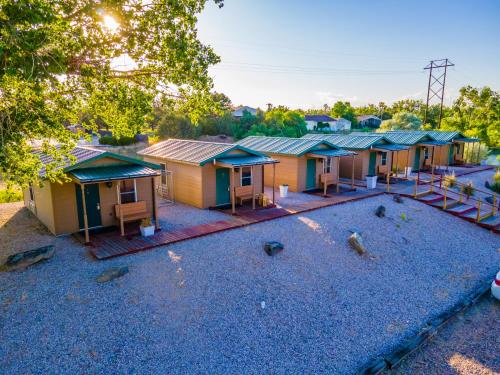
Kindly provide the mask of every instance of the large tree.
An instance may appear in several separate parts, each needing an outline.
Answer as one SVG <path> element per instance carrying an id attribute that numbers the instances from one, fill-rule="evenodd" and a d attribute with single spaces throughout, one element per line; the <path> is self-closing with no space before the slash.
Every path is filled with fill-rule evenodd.
<path id="1" fill-rule="evenodd" d="M 195 122 L 215 106 L 211 93 L 212 81 L 208 75 L 208 67 L 220 60 L 209 46 L 204 45 L 198 40 L 196 26 L 197 16 L 205 6 L 206 0 L 107 0 L 99 1 L 77 0 L 26 0 L 22 1 L 0 0 L 0 173 L 5 180 L 23 185 L 37 181 L 41 163 L 37 155 L 31 152 L 35 141 L 41 142 L 42 149 L 53 157 L 54 162 L 47 166 L 47 176 L 54 181 L 65 178 L 58 168 L 69 155 L 68 151 L 73 147 L 76 136 L 66 130 L 65 125 L 77 122 L 84 113 L 90 126 L 95 125 L 98 118 L 119 136 L 128 136 L 141 130 L 151 112 L 153 101 L 165 96 L 175 99 L 176 109 L 186 111 Z M 222 5 L 222 0 L 214 0 L 217 4 Z M 118 66 L 124 60 L 127 66 Z"/>
<path id="2" fill-rule="evenodd" d="M 383 121 L 379 129 L 380 131 L 399 130 L 420 130 L 422 126 L 422 122 L 418 116 L 412 113 L 406 112 L 401 112 L 403 113 L 398 113 L 394 115 L 392 119 Z"/>
<path id="3" fill-rule="evenodd" d="M 356 127 L 357 123 L 356 115 L 355 113 L 355 109 L 351 106 L 352 105 L 348 102 L 337 101 L 333 106 L 331 109 L 331 115 L 336 118 L 343 118 L 348 120 L 352 122 L 351 123 L 352 127 Z"/>

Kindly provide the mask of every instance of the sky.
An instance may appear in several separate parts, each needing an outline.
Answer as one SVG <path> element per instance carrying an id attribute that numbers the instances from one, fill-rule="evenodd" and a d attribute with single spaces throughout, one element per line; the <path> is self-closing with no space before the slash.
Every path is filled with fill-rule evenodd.
<path id="1" fill-rule="evenodd" d="M 489 86 L 498 91 L 500 84 L 499 72 L 500 60 L 500 0 L 453 1 L 443 0 L 358 0 L 354 1 L 320 0 L 225 0 L 224 7 L 220 9 L 210 0 L 199 18 L 198 27 L 200 39 L 214 49 L 223 61 L 209 70 L 215 84 L 215 90 L 229 96 L 234 104 L 265 108 L 267 103 L 295 108 L 319 108 L 326 104 L 330 105 L 339 100 L 348 101 L 355 106 L 381 102 L 390 103 L 404 98 L 425 99 L 429 72 L 423 69 L 432 59 L 448 58 L 456 65 L 448 69 L 446 81 L 445 103 L 450 104 L 458 95 L 459 88 L 465 85 Z"/>

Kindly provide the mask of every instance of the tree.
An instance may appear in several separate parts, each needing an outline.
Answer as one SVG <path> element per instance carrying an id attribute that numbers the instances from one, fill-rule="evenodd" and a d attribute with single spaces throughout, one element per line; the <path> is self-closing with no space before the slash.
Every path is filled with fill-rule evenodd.
<path id="1" fill-rule="evenodd" d="M 354 108 L 353 108 L 349 102 L 347 102 L 337 101 L 333 106 L 330 113 L 332 117 L 339 118 L 343 118 L 347 120 L 351 121 L 351 123 L 352 127 L 356 127 L 357 123 L 357 121 Z"/>
<path id="2" fill-rule="evenodd" d="M 379 129 L 381 132 L 391 130 L 421 130 L 422 122 L 417 115 L 411 113 L 405 112 L 401 112 L 403 113 L 398 113 L 394 115 L 392 119 L 383 121 Z"/>
<path id="3" fill-rule="evenodd" d="M 196 122 L 216 106 L 210 91 L 213 85 L 208 73 L 209 66 L 218 62 L 219 58 L 210 47 L 204 45 L 198 40 L 196 26 L 197 16 L 205 6 L 206 0 L 147 1 L 121 0 L 94 2 L 83 0 L 30 0 L 22 1 L 0 0 L 0 172 L 7 181 L 23 185 L 37 181 L 41 163 L 37 155 L 32 153 L 32 141 L 42 141 L 42 149 L 55 160 L 47 166 L 47 177 L 54 181 L 66 178 L 58 167 L 67 160 L 78 136 L 66 131 L 65 124 L 76 123 L 83 112 L 91 119 L 86 126 L 95 127 L 97 119 L 102 119 L 110 129 L 121 136 L 139 131 L 148 120 L 154 98 L 163 97 L 175 98 L 175 109 L 189 114 L 191 121 Z M 117 59 L 126 57 L 133 62 L 126 68 L 116 66 Z M 222 0 L 214 0 L 220 7 Z"/>
<path id="4" fill-rule="evenodd" d="M 443 118 L 441 130 L 456 130 L 464 132 L 468 136 L 481 138 L 489 147 L 500 147 L 500 94 L 488 87 L 478 88 L 474 88 L 470 86 L 460 88 L 460 96 L 454 103 L 451 109 L 451 114 L 447 117 Z"/>

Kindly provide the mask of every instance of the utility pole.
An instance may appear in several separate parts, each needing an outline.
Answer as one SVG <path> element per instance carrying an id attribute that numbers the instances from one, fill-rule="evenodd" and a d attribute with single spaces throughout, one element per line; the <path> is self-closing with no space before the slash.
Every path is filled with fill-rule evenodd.
<path id="1" fill-rule="evenodd" d="M 441 124 L 442 116 L 444 95 L 447 71 L 447 67 L 455 66 L 447 57 L 446 59 L 432 60 L 423 70 L 429 70 L 429 77 L 428 84 L 427 97 L 424 118 L 424 125 L 427 121 L 427 117 L 429 108 L 429 101 L 435 97 L 440 100 L 440 111 L 439 115 L 438 128 L 440 128 Z"/>

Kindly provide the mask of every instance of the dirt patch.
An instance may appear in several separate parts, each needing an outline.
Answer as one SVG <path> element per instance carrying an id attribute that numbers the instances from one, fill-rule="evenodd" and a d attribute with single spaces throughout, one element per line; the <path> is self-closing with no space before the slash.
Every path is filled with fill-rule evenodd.
<path id="1" fill-rule="evenodd" d="M 29 250 L 43 246 L 49 245 L 54 243 L 55 238 L 46 228 L 28 209 L 24 207 L 23 202 L 0 204 L 0 241 L 2 245 L 0 247 L 0 264 L 4 263 L 8 256 L 20 252 Z"/>

